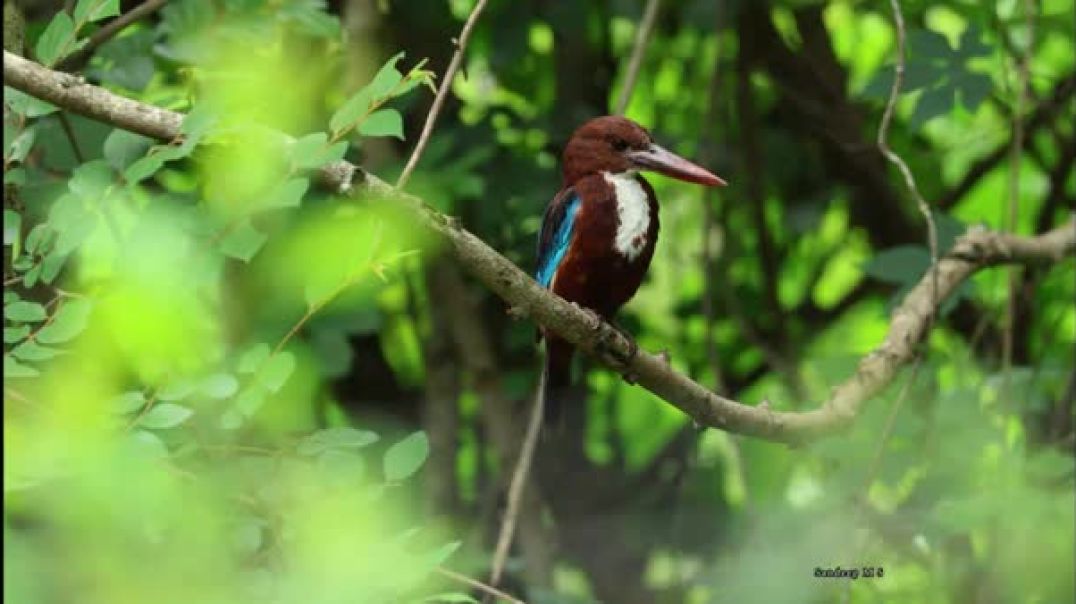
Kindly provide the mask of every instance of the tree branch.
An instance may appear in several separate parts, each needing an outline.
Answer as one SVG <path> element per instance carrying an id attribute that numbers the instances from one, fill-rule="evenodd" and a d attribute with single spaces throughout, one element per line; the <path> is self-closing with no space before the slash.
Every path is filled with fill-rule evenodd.
<path id="1" fill-rule="evenodd" d="M 410 211 L 420 225 L 441 237 L 462 267 L 509 304 L 611 368 L 635 374 L 638 384 L 685 412 L 700 424 L 778 442 L 798 443 L 826 436 L 849 426 L 867 400 L 881 392 L 913 357 L 915 347 L 926 335 L 929 316 L 934 315 L 930 282 L 937 277 L 937 303 L 941 303 L 975 272 L 989 266 L 1011 263 L 1055 263 L 1076 252 L 1076 218 L 1040 236 L 1022 237 L 980 229 L 968 231 L 910 291 L 895 311 L 885 341 L 859 362 L 855 375 L 834 389 L 830 398 L 815 410 L 801 413 L 775 412 L 764 406 L 750 406 L 719 396 L 669 367 L 661 357 L 640 351 L 632 358 L 630 342 L 606 323 L 594 330 L 591 315 L 541 287 L 529 276 L 456 222 L 426 205 L 420 198 L 399 192 L 380 179 L 343 160 L 321 169 L 319 176 L 323 184 L 341 192 L 365 193 L 376 199 L 389 199 Z M 118 96 L 66 74 L 59 73 L 5 51 L 4 56 L 4 83 L 71 111 L 165 141 L 178 138 L 183 115 Z"/>

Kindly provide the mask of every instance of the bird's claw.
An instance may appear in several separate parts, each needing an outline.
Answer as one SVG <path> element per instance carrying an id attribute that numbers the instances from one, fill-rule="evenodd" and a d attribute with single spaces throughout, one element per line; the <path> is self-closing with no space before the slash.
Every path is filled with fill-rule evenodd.
<path id="1" fill-rule="evenodd" d="M 593 310 L 582 306 L 574 302 L 571 302 L 572 306 L 581 311 L 587 316 L 590 323 L 590 329 L 594 332 L 600 332 L 603 325 L 603 321 L 599 315 Z"/>

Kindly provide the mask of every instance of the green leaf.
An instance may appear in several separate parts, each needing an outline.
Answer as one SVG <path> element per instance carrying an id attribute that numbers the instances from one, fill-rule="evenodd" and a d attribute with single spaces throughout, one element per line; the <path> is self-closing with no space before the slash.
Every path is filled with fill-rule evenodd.
<path id="1" fill-rule="evenodd" d="M 304 438 L 297 446 L 297 452 L 301 455 L 312 456 L 327 450 L 337 448 L 361 448 L 377 442 L 380 438 L 374 432 L 345 427 L 320 430 Z"/>
<path id="2" fill-rule="evenodd" d="M 34 264 L 23 276 L 23 286 L 26 288 L 32 288 L 37 282 L 41 274 L 42 270 L 41 264 Z"/>
<path id="3" fill-rule="evenodd" d="M 269 391 L 275 393 L 281 389 L 292 373 L 296 365 L 295 357 L 292 353 L 284 351 L 270 357 L 262 367 L 257 378 L 258 382 Z"/>
<path id="4" fill-rule="evenodd" d="M 48 360 L 58 355 L 61 351 L 39 345 L 34 341 L 26 341 L 12 350 L 12 354 L 20 360 L 27 361 L 39 361 Z"/>
<path id="5" fill-rule="evenodd" d="M 36 253 L 40 250 L 47 239 L 49 227 L 45 224 L 38 224 L 31 229 L 26 238 L 25 243 L 27 251 L 32 254 Z"/>
<path id="6" fill-rule="evenodd" d="M 262 365 L 270 356 L 271 350 L 268 344 L 263 343 L 259 343 L 250 347 L 240 358 L 238 362 L 237 369 L 240 373 L 253 373 L 259 370 Z"/>
<path id="7" fill-rule="evenodd" d="M 916 282 L 923 274 L 930 265 L 930 255 L 926 248 L 920 245 L 903 245 L 887 249 L 880 252 L 863 267 L 865 273 L 881 281 L 901 285 L 909 285 Z"/>
<path id="8" fill-rule="evenodd" d="M 28 118 L 39 117 L 59 110 L 56 106 L 26 94 L 13 88 L 4 86 L 4 102 L 14 113 Z"/>
<path id="9" fill-rule="evenodd" d="M 330 128 L 335 136 L 339 136 L 349 129 L 370 110 L 371 96 L 367 88 L 363 88 L 345 102 L 333 115 L 330 120 Z"/>
<path id="10" fill-rule="evenodd" d="M 76 168 L 67 186 L 71 192 L 85 199 L 97 200 L 104 196 L 107 190 L 113 183 L 113 173 L 109 163 L 104 160 L 95 160 L 83 164 Z"/>
<path id="11" fill-rule="evenodd" d="M 275 208 L 298 207 L 302 199 L 309 187 L 309 179 L 305 178 L 294 178 L 288 180 L 277 188 L 268 198 L 265 204 L 265 208 Z"/>
<path id="12" fill-rule="evenodd" d="M 37 322 L 44 321 L 48 315 L 43 305 L 37 303 L 26 301 L 18 301 L 4 306 L 4 317 L 9 320 L 20 322 Z"/>
<path id="13" fill-rule="evenodd" d="M 220 243 L 221 251 L 227 256 L 241 260 L 245 262 L 249 262 L 269 237 L 255 228 L 248 219 L 244 219 L 237 226 L 230 231 Z"/>
<path id="14" fill-rule="evenodd" d="M 238 391 L 239 383 L 237 379 L 230 374 L 221 372 L 211 375 L 202 382 L 199 388 L 204 395 L 214 399 L 226 399 L 232 396 Z"/>
<path id="15" fill-rule="evenodd" d="M 317 169 L 343 158 L 348 146 L 347 141 L 341 141 L 328 146 L 328 138 L 326 134 L 320 132 L 304 136 L 293 143 L 290 150 L 290 159 L 297 169 Z"/>
<path id="16" fill-rule="evenodd" d="M 53 18 L 38 40 L 35 49 L 35 53 L 39 62 L 50 67 L 66 54 L 68 48 L 75 40 L 74 23 L 66 12 L 60 11 Z"/>
<path id="17" fill-rule="evenodd" d="M 370 137 L 393 136 L 403 140 L 403 125 L 402 118 L 399 112 L 394 109 L 382 109 L 373 113 L 360 123 L 358 131 L 360 135 Z"/>
<path id="18" fill-rule="evenodd" d="M 182 400 L 190 396 L 196 390 L 196 385 L 192 380 L 181 378 L 169 383 L 158 389 L 156 396 L 157 399 L 163 401 L 175 401 Z"/>
<path id="19" fill-rule="evenodd" d="M 147 403 L 143 392 L 139 391 L 129 391 L 118 396 L 112 400 L 113 412 L 120 415 L 127 415 L 140 409 Z"/>
<path id="20" fill-rule="evenodd" d="M 51 323 L 42 328 L 36 337 L 39 342 L 49 344 L 61 343 L 69 341 L 85 330 L 93 304 L 88 298 L 75 298 L 64 303 L 56 313 Z"/>
<path id="21" fill-rule="evenodd" d="M 28 325 L 21 325 L 17 327 L 7 328 L 4 329 L 4 342 L 9 344 L 21 341 L 28 336 L 31 330 Z"/>
<path id="22" fill-rule="evenodd" d="M 74 11 L 74 21 L 80 24 L 88 22 L 94 22 L 105 18 L 118 15 L 120 11 L 120 7 L 119 0 L 79 0 L 76 5 Z"/>
<path id="23" fill-rule="evenodd" d="M 429 454 L 429 443 L 426 435 L 423 431 L 418 431 L 391 446 L 387 451 L 383 459 L 383 468 L 386 482 L 398 482 L 414 474 L 423 464 Z"/>
<path id="24" fill-rule="evenodd" d="M 368 85 L 361 89 L 347 101 L 335 112 L 330 121 L 330 128 L 333 133 L 338 135 L 354 125 L 371 110 L 373 104 L 380 103 L 387 94 L 402 80 L 403 76 L 395 67 L 396 63 L 405 55 L 401 52 L 390 59 L 384 64 Z"/>
<path id="25" fill-rule="evenodd" d="M 949 85 L 944 85 L 923 92 L 917 101 L 914 111 L 910 119 L 911 126 L 917 128 L 934 118 L 948 114 L 954 108 L 954 91 Z"/>
<path id="26" fill-rule="evenodd" d="M 158 172 L 164 164 L 164 159 L 158 154 L 152 153 L 137 160 L 126 168 L 123 177 L 126 182 L 130 184 L 136 184 Z"/>
<path id="27" fill-rule="evenodd" d="M 21 167 L 12 167 L 4 172 L 4 185 L 24 186 L 26 183 L 26 177 L 27 175 L 26 170 Z"/>
<path id="28" fill-rule="evenodd" d="M 67 259 L 67 254 L 61 252 L 58 248 L 54 247 L 44 258 L 41 263 L 41 279 L 46 283 L 51 283 L 55 278 L 64 265 Z"/>
<path id="29" fill-rule="evenodd" d="M 25 158 L 32 147 L 36 136 L 36 128 L 30 127 L 20 131 L 11 144 L 10 148 L 6 154 L 5 159 L 10 162 L 22 162 Z"/>
<path id="30" fill-rule="evenodd" d="M 189 408 L 171 403 L 160 403 L 151 408 L 138 422 L 138 425 L 150 429 L 166 429 L 175 427 L 185 422 L 193 415 L 193 411 Z"/>
<path id="31" fill-rule="evenodd" d="M 168 453 L 167 447 L 160 437 L 150 432 L 143 430 L 136 430 L 130 436 L 130 441 L 136 450 L 140 450 L 144 454 L 152 458 L 157 459 L 167 457 Z"/>
<path id="32" fill-rule="evenodd" d="M 18 378 L 35 377 L 41 374 L 39 371 L 32 367 L 20 364 L 12 355 L 4 354 L 4 379 L 13 378 Z"/>
<path id="33" fill-rule="evenodd" d="M 445 562 L 450 556 L 458 550 L 461 545 L 462 541 L 453 541 L 442 546 L 424 556 L 424 562 L 431 568 L 438 566 Z"/>
<path id="34" fill-rule="evenodd" d="M 399 52 L 385 63 L 379 70 L 367 87 L 373 100 L 378 101 L 390 93 L 394 87 L 401 82 L 403 76 L 395 66 L 404 56 L 405 52 Z"/>
<path id="35" fill-rule="evenodd" d="M 12 257 L 17 257 L 21 252 L 21 235 L 22 217 L 18 212 L 8 209 L 4 209 L 3 236 L 3 245 L 7 246 L 11 244 L 12 248 Z"/>
<path id="36" fill-rule="evenodd" d="M 123 171 L 145 154 L 152 145 L 151 139 L 125 130 L 114 129 L 105 140 L 103 151 L 105 158 L 111 167 L 118 171 Z"/>

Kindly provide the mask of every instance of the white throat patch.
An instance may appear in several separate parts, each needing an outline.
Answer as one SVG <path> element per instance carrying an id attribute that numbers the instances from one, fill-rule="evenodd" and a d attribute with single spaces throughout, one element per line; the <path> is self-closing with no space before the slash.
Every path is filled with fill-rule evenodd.
<path id="1" fill-rule="evenodd" d="M 650 223 L 650 208 L 647 194 L 637 180 L 635 170 L 613 174 L 606 172 L 602 173 L 604 179 L 614 187 L 619 221 L 615 238 L 615 249 L 631 262 L 642 252 L 647 242 L 647 233 Z"/>

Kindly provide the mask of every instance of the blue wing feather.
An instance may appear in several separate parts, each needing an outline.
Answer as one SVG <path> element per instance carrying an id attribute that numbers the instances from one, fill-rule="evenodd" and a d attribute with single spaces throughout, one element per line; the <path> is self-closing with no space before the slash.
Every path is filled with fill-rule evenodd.
<path id="1" fill-rule="evenodd" d="M 581 201 L 579 196 L 571 189 L 566 189 L 556 196 L 545 212 L 538 248 L 538 261 L 536 273 L 536 279 L 543 287 L 550 288 L 555 274 L 566 254 L 572 238 L 574 223 Z"/>

